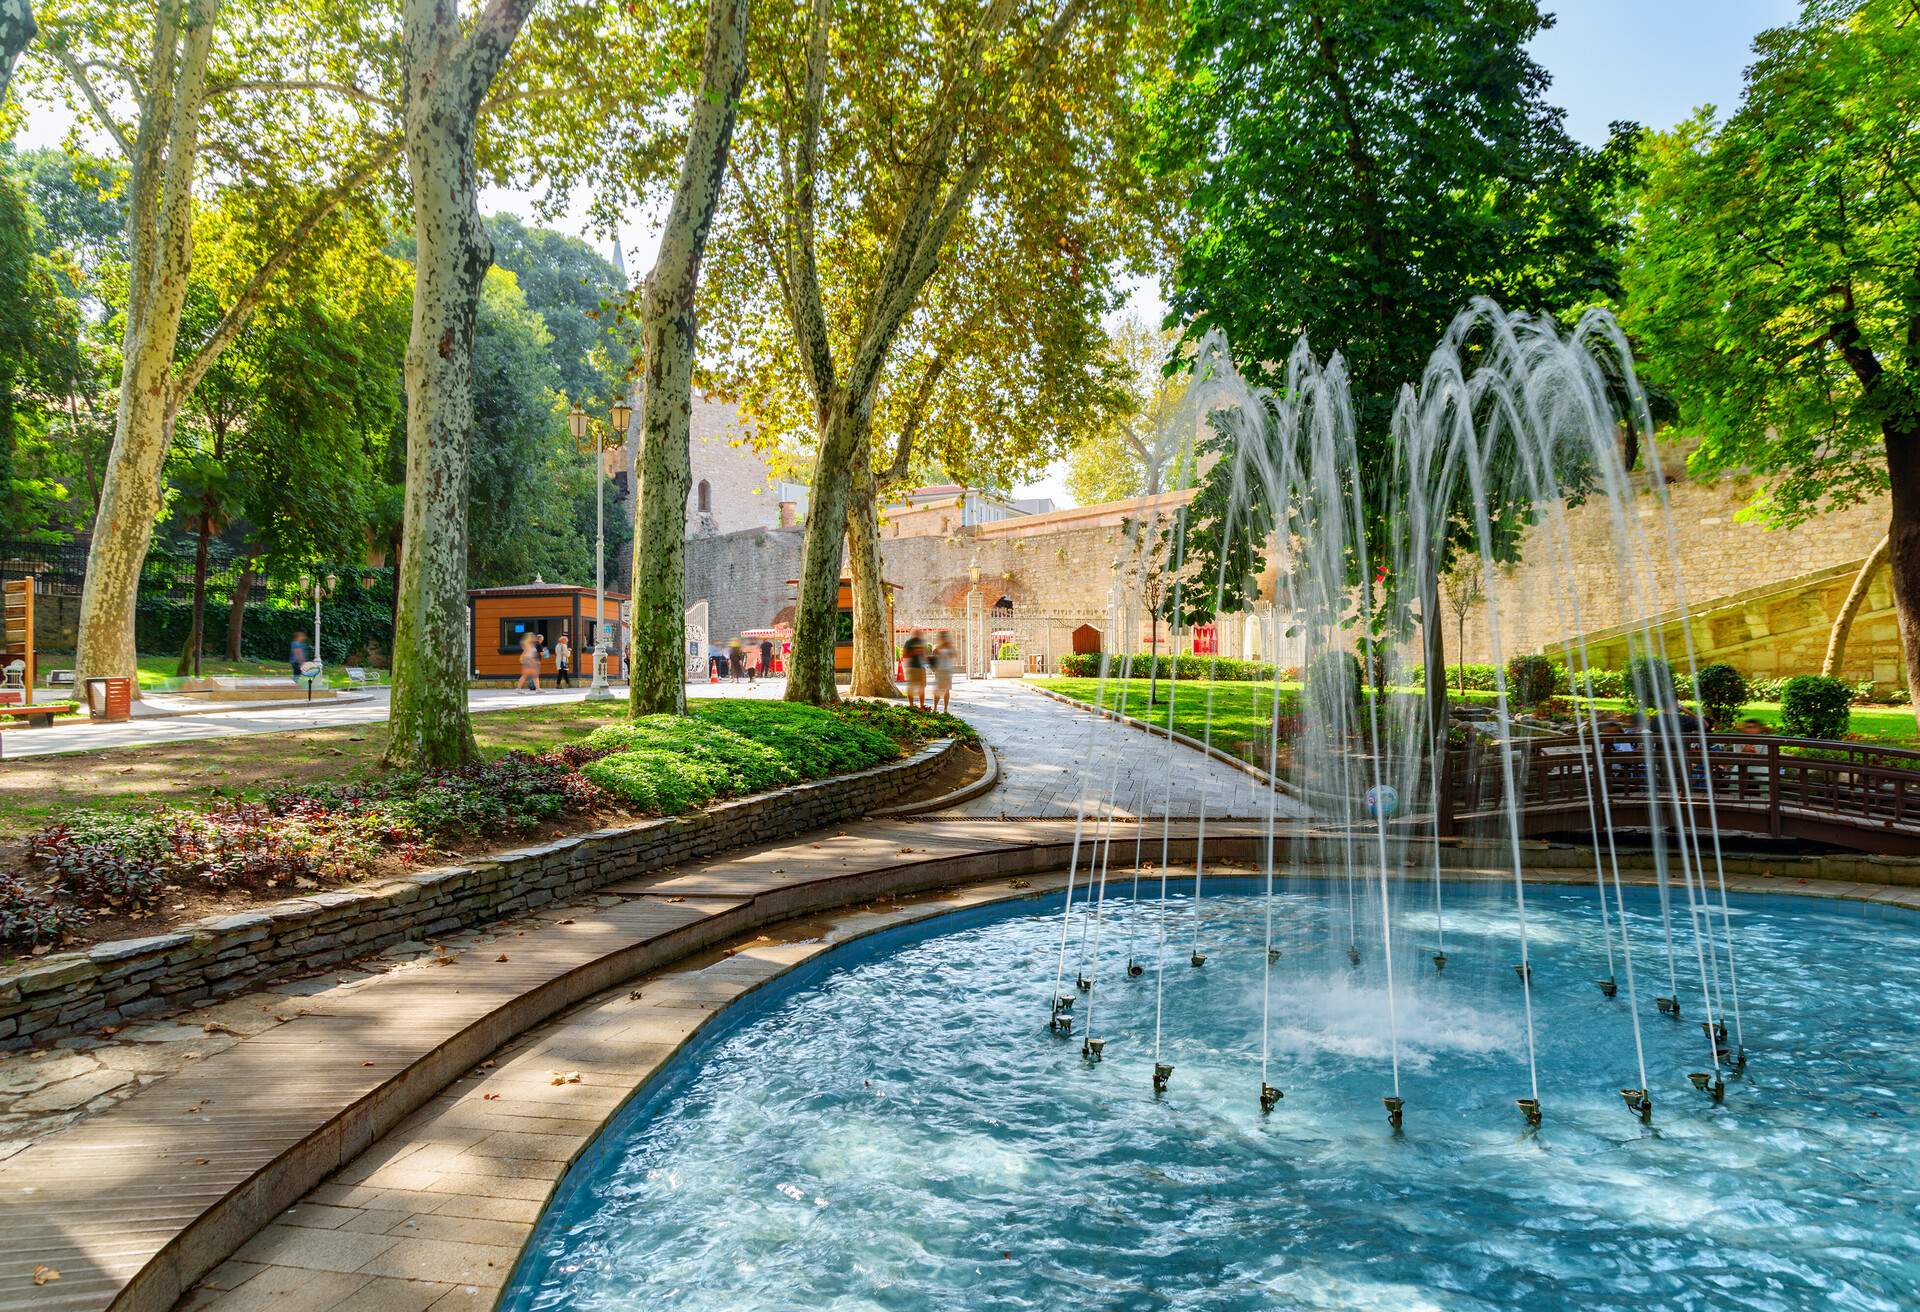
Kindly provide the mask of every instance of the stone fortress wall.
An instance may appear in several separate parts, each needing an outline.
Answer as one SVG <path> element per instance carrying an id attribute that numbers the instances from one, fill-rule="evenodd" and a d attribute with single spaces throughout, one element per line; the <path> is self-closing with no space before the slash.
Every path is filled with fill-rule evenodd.
<path id="1" fill-rule="evenodd" d="M 1645 573 L 1657 598 L 1652 606 L 1675 664 L 1684 659 L 1684 640 L 1677 620 L 1679 596 L 1684 595 L 1699 663 L 1724 660 L 1749 675 L 1775 676 L 1819 672 L 1831 627 L 1859 567 L 1887 530 L 1887 498 L 1825 515 L 1795 529 L 1772 529 L 1737 517 L 1755 492 L 1750 481 L 1729 477 L 1706 483 L 1681 477 L 1667 485 L 1674 544 L 1669 548 L 1657 498 L 1644 488 L 1634 500 L 1640 533 L 1651 547 L 1652 566 Z M 1628 660 L 1627 628 L 1644 607 L 1627 594 L 1608 506 L 1594 502 L 1565 512 L 1566 555 L 1556 553 L 1544 528 L 1530 530 L 1518 566 L 1495 574 L 1503 652 L 1546 650 L 1557 657 L 1568 639 L 1585 634 L 1594 665 L 1617 668 Z M 1852 628 L 1841 676 L 1851 681 L 1873 680 L 1888 692 L 1904 686 L 1904 665 L 1885 568 L 1880 570 Z M 1484 603 L 1466 618 L 1464 653 L 1469 662 L 1492 659 Z M 1584 607 L 1577 617 L 1564 611 L 1558 582 L 1570 572 Z M 1444 603 L 1449 661 L 1460 659 L 1458 618 Z"/>

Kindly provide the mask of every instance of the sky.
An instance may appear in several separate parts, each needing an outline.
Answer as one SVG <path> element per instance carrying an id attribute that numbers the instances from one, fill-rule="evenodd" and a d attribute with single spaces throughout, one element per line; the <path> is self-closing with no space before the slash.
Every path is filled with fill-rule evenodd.
<path id="1" fill-rule="evenodd" d="M 1799 12 L 1798 0 L 1547 0 L 1544 6 L 1558 21 L 1532 44 L 1532 52 L 1553 78 L 1549 98 L 1567 110 L 1569 131 L 1578 141 L 1597 146 L 1605 141 L 1610 121 L 1628 118 L 1654 128 L 1669 128 L 1704 103 L 1719 106 L 1723 114 L 1737 104 L 1753 36 L 1761 30 L 1790 21 Z M 624 220 L 620 236 L 629 276 L 637 280 L 651 264 L 660 216 L 635 209 Z M 510 211 L 532 222 L 536 197 L 531 193 L 491 190 L 482 194 L 483 211 Z M 1014 490 L 1021 497 L 1050 497 L 1064 505 L 1072 504 L 1064 486 L 1064 465 L 1056 465 L 1040 480 Z M 588 229 L 584 203 L 577 198 L 568 213 L 550 223 L 611 251 L 611 237 Z M 69 124 L 44 113 L 22 135 L 22 145 L 56 145 Z M 1158 287 L 1150 282 L 1133 288 L 1127 310 L 1153 320 L 1164 311 Z"/>

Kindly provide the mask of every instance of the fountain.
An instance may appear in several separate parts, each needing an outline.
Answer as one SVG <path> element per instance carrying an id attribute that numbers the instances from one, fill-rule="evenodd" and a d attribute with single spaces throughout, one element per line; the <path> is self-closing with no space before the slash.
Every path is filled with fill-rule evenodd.
<path id="1" fill-rule="evenodd" d="M 1920 1178 L 1903 1090 L 1920 1077 L 1914 1044 L 1867 1042 L 1908 1027 L 1920 993 L 1920 923 L 1728 891 L 1714 805 L 1725 771 L 1661 670 L 1695 671 L 1692 636 L 1651 622 L 1687 604 L 1656 452 L 1627 468 L 1618 426 L 1652 431 L 1626 344 L 1610 317 L 1591 313 L 1570 331 L 1478 301 L 1455 322 L 1392 416 L 1389 466 L 1365 476 L 1342 364 L 1298 343 L 1273 389 L 1250 386 L 1210 341 L 1160 456 L 1206 417 L 1226 492 L 1129 528 L 1132 563 L 1165 552 L 1169 612 L 1184 626 L 1246 599 L 1263 556 L 1274 598 L 1264 652 L 1293 651 L 1305 677 L 1268 687 L 1262 815 L 1174 815 L 1175 737 L 1090 718 L 1087 760 L 1164 752 L 1167 787 L 1156 815 L 1120 811 L 1118 769 L 1083 774 L 1064 890 L 873 937 L 814 961 L 736 1007 L 627 1109 L 569 1176 L 501 1304 L 511 1309 L 959 1306 L 1268 1307 L 1902 1306 L 1920 1286 Z M 1626 728 L 1602 720 L 1585 643 L 1561 642 L 1572 729 L 1549 756 L 1525 751 L 1530 718 L 1505 677 L 1502 607 L 1524 606 L 1578 635 L 1584 615 L 1626 606 L 1638 713 Z M 1496 687 L 1472 716 L 1409 678 L 1408 666 L 1440 664 L 1440 579 L 1451 568 L 1481 575 Z M 1551 771 L 1595 842 L 1576 883 L 1528 879 L 1520 800 L 1528 771 Z M 1603 507 L 1613 568 L 1602 577 L 1575 568 L 1568 504 Z M 1516 598 L 1496 584 L 1522 538 L 1558 567 L 1552 595 Z M 1208 855 L 1209 826 L 1247 840 L 1258 857 L 1240 868 Z M 1652 881 L 1635 881 L 1619 840 L 1633 805 Z M 1175 669 L 1163 685 L 1169 723 L 1199 695 Z M 1212 749 L 1214 681 L 1207 681 L 1196 737 Z M 1102 702 L 1133 673 L 1125 656 L 1101 672 Z M 1445 848 L 1467 839 L 1482 867 L 1463 870 Z M 1743 1023 L 1751 1010 L 1766 1051 L 1751 1062 Z M 1306 806 L 1308 821 L 1281 818 L 1282 796 Z"/>

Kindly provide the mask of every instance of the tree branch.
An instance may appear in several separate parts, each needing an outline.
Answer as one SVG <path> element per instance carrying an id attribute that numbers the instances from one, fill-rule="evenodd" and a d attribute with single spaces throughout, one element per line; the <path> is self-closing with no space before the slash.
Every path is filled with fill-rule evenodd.
<path id="1" fill-rule="evenodd" d="M 401 107 L 395 102 L 350 84 L 321 80 L 238 80 L 221 83 L 209 90 L 208 99 L 212 100 L 228 94 L 283 91 L 313 91 L 330 93 L 397 113 Z"/>
<path id="2" fill-rule="evenodd" d="M 789 204 L 785 207 L 789 220 L 785 243 L 790 274 L 787 299 L 797 344 L 814 391 L 816 404 L 824 405 L 836 382 L 818 275 L 815 224 L 817 193 L 817 157 L 825 91 L 832 0 L 812 0 L 805 89 L 803 93 L 797 162 Z"/>
<path id="3" fill-rule="evenodd" d="M 255 274 L 175 379 L 172 388 L 174 406 L 181 404 L 243 329 L 264 298 L 269 284 L 295 257 L 324 218 L 349 197 L 373 181 L 398 158 L 405 144 L 402 137 L 393 137 L 355 172 L 321 194 Z"/>
<path id="4" fill-rule="evenodd" d="M 948 351 L 944 344 L 930 361 L 910 403 L 899 434 L 892 462 L 875 476 L 875 488 L 883 490 L 907 476 L 910 465 L 912 443 L 923 422 L 936 386 L 947 364 Z"/>
<path id="5" fill-rule="evenodd" d="M 452 85 L 468 98 L 463 107 L 467 114 L 477 116 L 490 87 L 537 0 L 493 0 L 478 17 L 470 33 L 457 49 L 450 62 L 454 76 Z"/>
<path id="6" fill-rule="evenodd" d="M 115 142 L 122 154 L 132 164 L 136 150 L 133 141 L 111 114 L 82 65 L 68 50 L 56 48 L 49 51 L 53 58 L 64 67 L 81 92 L 95 116 Z"/>

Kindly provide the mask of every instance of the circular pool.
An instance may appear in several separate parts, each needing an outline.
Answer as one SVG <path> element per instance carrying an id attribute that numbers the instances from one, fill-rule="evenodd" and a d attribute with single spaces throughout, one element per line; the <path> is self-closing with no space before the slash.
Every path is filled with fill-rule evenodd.
<path id="1" fill-rule="evenodd" d="M 1626 1112 L 1617 1089 L 1640 1083 L 1626 987 L 1610 1001 L 1593 984 L 1608 968 L 1593 888 L 1529 887 L 1527 902 L 1536 1064 L 1545 1124 L 1530 1134 L 1513 1101 L 1530 1091 L 1511 889 L 1448 886 L 1445 972 L 1428 962 L 1436 922 L 1411 886 L 1396 896 L 1392 1021 L 1380 940 L 1343 885 L 1293 885 L 1274 899 L 1276 958 L 1266 996 L 1269 1079 L 1285 1096 L 1268 1116 L 1259 1112 L 1266 903 L 1250 880 L 1209 881 L 1199 926 L 1205 967 L 1190 968 L 1191 899 L 1167 903 L 1164 986 L 1156 989 L 1160 902 L 1110 899 L 1101 926 L 1093 1031 L 1109 1040 L 1101 1063 L 1082 1059 L 1083 994 L 1072 1040 L 1045 1032 L 1061 933 L 1060 898 L 1002 903 L 879 935 L 823 955 L 731 1009 L 621 1112 L 564 1181 L 502 1302 L 509 1309 L 1439 1309 L 1912 1309 L 1920 1293 L 1920 1162 L 1911 1103 L 1920 1084 L 1920 917 L 1886 908 L 1783 897 L 1736 898 L 1732 916 L 1748 1065 L 1717 1106 L 1686 1079 L 1709 1061 L 1685 910 L 1673 920 L 1683 1019 L 1655 1013 L 1668 977 L 1660 903 L 1650 890 L 1626 890 L 1653 1128 Z M 1396 1137 L 1382 1109 L 1397 1051 L 1406 1124 Z M 1176 1068 L 1163 1097 L 1151 1089 L 1157 1000 L 1163 1060 Z M 1078 964 L 1077 908 L 1065 974 Z M 1127 978 L 1128 949 L 1147 969 Z"/>

